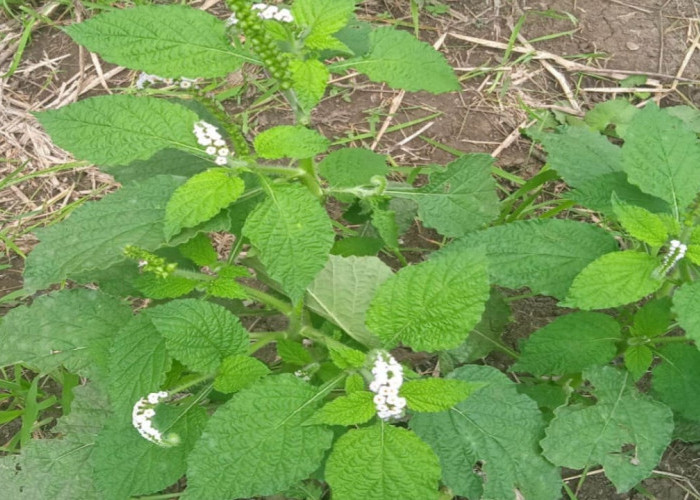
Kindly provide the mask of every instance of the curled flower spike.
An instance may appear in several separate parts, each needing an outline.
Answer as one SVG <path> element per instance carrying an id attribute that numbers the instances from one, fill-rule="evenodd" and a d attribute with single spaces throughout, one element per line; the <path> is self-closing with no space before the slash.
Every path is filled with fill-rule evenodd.
<path id="1" fill-rule="evenodd" d="M 669 250 L 661 264 L 655 271 L 656 277 L 662 277 L 668 274 L 673 268 L 685 255 L 687 251 L 687 246 L 678 240 L 672 240 L 669 246 Z"/>
<path id="2" fill-rule="evenodd" d="M 386 421 L 403 416 L 406 405 L 406 401 L 404 397 L 399 396 L 399 390 L 403 382 L 403 368 L 390 354 L 383 352 L 378 353 L 371 371 L 374 377 L 369 387 L 371 391 L 375 393 L 373 400 L 375 404 L 379 418 Z"/>
<path id="3" fill-rule="evenodd" d="M 153 419 L 155 416 L 155 406 L 169 397 L 169 393 L 165 391 L 151 393 L 137 401 L 133 407 L 132 416 L 132 424 L 143 438 L 156 444 L 163 447 L 170 447 L 179 444 L 179 437 L 174 434 L 165 435 L 153 426 Z"/>
<path id="4" fill-rule="evenodd" d="M 226 143 L 223 139 L 217 128 L 213 125 L 202 120 L 195 123 L 193 129 L 195 135 L 199 144 L 206 147 L 205 153 L 215 158 L 215 164 L 222 166 L 227 164 L 227 158 L 231 151 L 226 147 Z"/>

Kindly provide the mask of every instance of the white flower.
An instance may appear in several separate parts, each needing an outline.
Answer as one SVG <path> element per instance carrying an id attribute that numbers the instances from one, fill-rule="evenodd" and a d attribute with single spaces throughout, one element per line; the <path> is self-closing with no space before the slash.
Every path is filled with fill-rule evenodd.
<path id="1" fill-rule="evenodd" d="M 193 132 L 199 145 L 207 147 L 204 151 L 209 156 L 215 157 L 214 161 L 218 165 L 222 166 L 227 164 L 227 157 L 231 151 L 226 147 L 226 143 L 223 139 L 216 126 L 202 120 L 200 120 L 193 125 Z"/>
<path id="2" fill-rule="evenodd" d="M 369 386 L 370 390 L 375 393 L 373 400 L 377 411 L 377 415 L 383 420 L 388 420 L 402 417 L 406 406 L 406 402 L 405 398 L 399 396 L 399 389 L 403 382 L 403 369 L 399 363 L 389 354 L 385 352 L 379 352 L 376 357 L 374 364 L 371 371 L 374 377 Z"/>
<path id="3" fill-rule="evenodd" d="M 165 391 L 151 393 L 137 401 L 134 406 L 132 412 L 132 424 L 143 438 L 160 446 L 167 447 L 179 444 L 179 436 L 172 434 L 164 436 L 162 432 L 154 427 L 152 421 L 156 414 L 155 406 L 169 397 L 169 393 Z"/>
<path id="4" fill-rule="evenodd" d="M 687 251 L 687 246 L 678 240 L 672 240 L 669 245 L 669 249 L 664 258 L 660 266 L 655 271 L 655 275 L 660 278 L 668 274 L 679 261 L 684 258 Z"/>

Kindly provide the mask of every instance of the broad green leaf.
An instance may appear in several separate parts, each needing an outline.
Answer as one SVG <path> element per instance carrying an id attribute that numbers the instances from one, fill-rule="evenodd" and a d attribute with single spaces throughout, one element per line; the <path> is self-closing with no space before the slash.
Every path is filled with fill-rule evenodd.
<path id="1" fill-rule="evenodd" d="M 511 310 L 504 298 L 498 291 L 492 288 L 490 296 L 485 306 L 485 310 L 479 323 L 474 327 L 465 341 L 459 346 L 444 352 L 441 356 L 445 355 L 461 363 L 469 363 L 486 356 L 499 346 L 501 336 L 506 326 L 510 321 Z"/>
<path id="2" fill-rule="evenodd" d="M 684 418 L 691 420 L 700 421 L 700 352 L 696 347 L 686 344 L 670 344 L 663 347 L 658 353 L 662 361 L 652 370 L 652 385 L 656 398 L 663 402 Z"/>
<path id="3" fill-rule="evenodd" d="M 21 455 L 10 463 L 11 470 L 4 470 L 3 457 L 0 457 L 0 478 L 5 479 L 4 473 L 9 475 L 9 482 L 3 482 L 3 493 L 7 498 L 32 500 L 39 499 L 66 500 L 102 500 L 104 497 L 94 483 L 92 475 L 93 470 L 92 461 L 95 439 L 109 413 L 107 399 L 91 385 L 76 387 L 70 415 L 60 418 L 55 429 L 58 433 L 63 434 L 63 438 L 43 439 L 32 439 L 22 451 Z"/>
<path id="4" fill-rule="evenodd" d="M 367 312 L 367 327 L 382 340 L 384 347 L 390 348 L 402 343 L 418 351 L 433 351 L 455 347 L 463 341 L 470 330 L 479 322 L 489 295 L 489 286 L 485 259 L 480 253 L 470 250 L 450 253 L 434 259 L 404 268 L 379 286 Z"/>
<path id="5" fill-rule="evenodd" d="M 521 346 L 521 355 L 511 370 L 528 372 L 534 375 L 561 375 L 580 372 L 589 366 L 606 364 L 617 355 L 617 343 L 622 340 L 620 326 L 613 318 L 605 314 L 590 312 L 578 312 L 555 318 L 551 323 L 533 333 Z"/>
<path id="6" fill-rule="evenodd" d="M 685 127 L 682 121 L 674 117 L 650 103 L 637 113 L 633 122 L 627 129 L 623 137 L 625 142 L 622 147 L 623 159 L 623 167 L 632 183 L 638 185 L 643 191 L 667 201 L 671 206 L 673 215 L 677 218 L 693 200 L 700 189 L 700 178 L 697 174 L 697 166 L 700 162 L 700 142 L 694 132 Z"/>
<path id="7" fill-rule="evenodd" d="M 615 216 L 612 201 L 613 195 L 625 203 L 645 208 L 650 211 L 657 214 L 670 213 L 670 205 L 661 199 L 643 192 L 639 188 L 628 181 L 626 173 L 619 171 L 601 175 L 579 183 L 576 188 L 563 194 L 565 198 L 570 199 L 585 207 L 613 217 Z"/>
<path id="8" fill-rule="evenodd" d="M 396 212 L 388 209 L 378 203 L 373 206 L 371 218 L 372 225 L 384 242 L 387 247 L 395 251 L 399 251 L 399 229 L 396 218 Z"/>
<path id="9" fill-rule="evenodd" d="M 689 260 L 695 264 L 700 266 L 700 226 L 696 226 L 691 233 L 687 250 L 686 256 Z"/>
<path id="10" fill-rule="evenodd" d="M 307 289 L 307 304 L 311 310 L 331 321 L 356 340 L 367 346 L 378 347 L 381 342 L 365 327 L 365 314 L 378 287 L 393 275 L 391 269 L 376 257 L 348 257 L 330 256 L 327 264 Z"/>
<path id="11" fill-rule="evenodd" d="M 624 359 L 625 367 L 630 373 L 635 381 L 639 380 L 647 371 L 650 367 L 654 357 L 653 351 L 648 347 L 644 345 L 631 345 L 624 351 Z"/>
<path id="12" fill-rule="evenodd" d="M 616 136 L 622 134 L 633 120 L 635 115 L 639 111 L 635 106 L 625 99 L 613 99 L 611 100 L 602 102 L 595 105 L 594 108 L 586 113 L 584 120 L 589 126 L 602 133 L 608 130 L 610 125 L 614 125 L 614 129 Z"/>
<path id="13" fill-rule="evenodd" d="M 302 126 L 281 125 L 266 130 L 262 132 L 255 137 L 254 144 L 255 149 L 260 157 L 270 159 L 277 159 L 286 157 L 296 159 L 302 159 L 315 156 L 326 151 L 330 144 L 328 140 L 316 131 Z"/>
<path id="14" fill-rule="evenodd" d="M 321 62 L 315 59 L 309 59 L 304 61 L 297 59 L 293 59 L 288 66 L 291 72 L 292 86 L 296 93 L 296 97 L 304 110 L 312 110 L 321 100 L 324 94 L 330 74 L 326 66 Z"/>
<path id="15" fill-rule="evenodd" d="M 292 11 L 295 23 L 307 33 L 304 39 L 304 46 L 313 49 L 331 49 L 348 51 L 346 47 L 338 40 L 331 36 L 346 26 L 355 9 L 355 0 L 295 0 L 292 6 Z"/>
<path id="16" fill-rule="evenodd" d="M 238 266 L 225 266 L 219 270 L 216 278 L 207 284 L 206 292 L 216 297 L 235 299 L 246 299 L 248 295 L 244 288 L 234 278 L 251 276 L 246 268 Z"/>
<path id="17" fill-rule="evenodd" d="M 334 233 L 329 217 L 323 208 L 307 189 L 298 185 L 282 185 L 272 187 L 271 195 L 252 212 L 246 221 L 243 233 L 260 253 L 260 258 L 268 274 L 282 285 L 283 289 L 294 300 L 300 299 L 306 288 L 327 262 L 329 252 L 334 240 Z"/>
<path id="18" fill-rule="evenodd" d="M 673 438 L 689 443 L 696 443 L 700 442 L 700 422 L 696 420 L 691 420 L 683 419 L 677 416 L 675 417 L 675 427 L 674 429 Z"/>
<path id="19" fill-rule="evenodd" d="M 687 336 L 700 345 L 700 309 L 697 304 L 700 304 L 700 281 L 694 281 L 696 282 L 686 283 L 676 290 L 673 297 L 673 309 L 677 316 L 678 323 L 685 331 Z"/>
<path id="20" fill-rule="evenodd" d="M 436 94 L 459 90 L 460 86 L 457 77 L 444 56 L 428 44 L 420 41 L 407 32 L 388 27 L 382 27 L 370 32 L 370 51 L 361 58 L 350 60 L 340 64 L 345 67 L 350 66 L 359 72 L 366 75 L 373 81 L 384 82 L 394 88 L 398 88 L 413 92 L 423 90 Z"/>
<path id="21" fill-rule="evenodd" d="M 625 231 L 638 240 L 645 242 L 655 247 L 660 247 L 666 244 L 669 236 L 665 221 L 657 215 L 641 207 L 637 206 L 613 202 L 613 209 L 618 220 Z"/>
<path id="22" fill-rule="evenodd" d="M 193 131 L 193 125 L 198 119 L 196 114 L 183 106 L 160 99 L 125 95 L 105 95 L 86 99 L 55 110 L 40 112 L 35 115 L 56 144 L 70 152 L 79 159 L 87 160 L 97 164 L 116 165 L 147 159 L 162 149 L 176 148 L 194 152 L 199 150 Z"/>
<path id="23" fill-rule="evenodd" d="M 270 371 L 265 364 L 255 358 L 242 355 L 232 355 L 223 359 L 221 364 L 218 369 L 216 377 L 214 381 L 214 389 L 224 393 L 231 393 L 236 392 L 249 386 L 256 381 L 270 373 Z"/>
<path id="24" fill-rule="evenodd" d="M 644 252 L 630 251 L 615 252 L 604 255 L 588 265 L 581 272 L 573 281 L 567 297 L 563 305 L 567 307 L 577 307 L 585 310 L 611 308 L 637 301 L 654 292 L 662 286 L 663 280 L 655 276 L 654 272 L 660 264 L 657 258 Z"/>
<path id="25" fill-rule="evenodd" d="M 524 394 L 536 402 L 538 406 L 542 411 L 547 420 L 551 420 L 551 412 L 558 407 L 567 403 L 572 388 L 559 385 L 551 381 L 546 381 L 538 380 L 537 383 L 529 384 L 521 383 L 516 386 L 517 390 L 520 394 Z"/>
<path id="26" fill-rule="evenodd" d="M 166 348 L 170 354 L 194 371 L 209 373 L 217 369 L 222 359 L 230 355 L 245 353 L 249 343 L 248 333 L 235 316 L 222 306 L 197 299 L 179 299 L 149 310 L 149 316 L 158 331 L 165 340 Z"/>
<path id="27" fill-rule="evenodd" d="M 345 389 L 346 393 L 350 394 L 354 392 L 363 391 L 365 388 L 365 381 L 363 377 L 359 373 L 355 373 L 350 375 L 346 378 L 345 385 Z"/>
<path id="28" fill-rule="evenodd" d="M 467 365 L 452 372 L 448 378 L 484 386 L 446 412 L 414 415 L 410 422 L 411 428 L 434 449 L 440 459 L 443 482 L 457 495 L 470 498 L 511 499 L 515 498 L 514 488 L 518 489 L 526 499 L 551 500 L 560 498 L 561 480 L 557 469 L 542 457 L 538 442 L 544 434 L 544 420 L 535 402 L 517 392 L 516 387 L 504 374 L 488 366 Z"/>
<path id="29" fill-rule="evenodd" d="M 628 373 L 619 371 L 611 367 L 591 367 L 584 372 L 584 378 L 590 381 L 594 388 L 593 392 L 597 402 L 592 406 L 561 407 L 555 410 L 555 417 L 551 422 L 541 443 L 545 457 L 554 464 L 574 469 L 581 469 L 602 464 L 606 475 L 620 492 L 625 492 L 650 475 L 671 440 L 673 428 L 673 414 L 667 406 L 646 397 L 635 389 Z"/>
<path id="30" fill-rule="evenodd" d="M 309 352 L 297 341 L 283 339 L 276 342 L 277 353 L 282 359 L 284 362 L 299 366 L 303 366 L 312 362 L 313 360 Z"/>
<path id="31" fill-rule="evenodd" d="M 654 337 L 664 334 L 668 329 L 671 323 L 671 308 L 672 304 L 670 296 L 652 300 L 648 302 L 637 311 L 633 319 L 633 323 L 630 329 L 630 333 L 634 336 L 641 337 Z"/>
<path id="32" fill-rule="evenodd" d="M 251 57 L 233 47 L 227 36 L 225 22 L 201 10 L 179 5 L 145 5 L 132 8 L 110 10 L 85 22 L 68 26 L 65 30 L 76 42 L 99 54 L 105 61 L 165 77 L 222 77 L 239 68 L 244 61 L 250 61 Z"/>
<path id="33" fill-rule="evenodd" d="M 445 170 L 431 174 L 429 185 L 409 191 L 387 190 L 387 194 L 414 200 L 418 205 L 418 214 L 425 226 L 434 228 L 443 235 L 450 237 L 463 236 L 493 220 L 499 214 L 499 202 L 496 192 L 496 184 L 491 174 L 491 170 L 494 160 L 492 156 L 484 154 L 467 154 L 450 163 Z"/>
<path id="34" fill-rule="evenodd" d="M 620 148 L 611 143 L 606 137 L 585 127 L 566 126 L 560 128 L 557 132 L 541 135 L 542 144 L 547 152 L 547 162 L 571 187 L 576 187 L 580 184 L 602 175 L 622 170 L 622 158 Z"/>
<path id="35" fill-rule="evenodd" d="M 347 426 L 363 424 L 373 418 L 376 412 L 376 408 L 373 401 L 374 395 L 372 392 L 363 390 L 353 392 L 335 399 L 326 404 L 312 416 L 309 422 L 322 424 Z"/>
<path id="36" fill-rule="evenodd" d="M 472 233 L 446 246 L 439 253 L 459 252 L 469 248 L 485 248 L 489 272 L 493 284 L 515 289 L 527 286 L 534 293 L 564 298 L 573 280 L 581 270 L 600 256 L 617 249 L 617 243 L 609 233 L 595 226 L 574 221 L 556 219 L 518 221 Z"/>
<path id="37" fill-rule="evenodd" d="M 165 342 L 153 324 L 146 311 L 134 317 L 120 329 L 111 346 L 110 352 L 108 393 L 114 412 L 129 414 L 135 403 L 141 398 L 152 392 L 159 391 L 165 379 L 165 375 L 171 366 L 171 359 L 166 350 Z"/>
<path id="38" fill-rule="evenodd" d="M 155 427 L 164 432 L 176 434 L 180 439 L 179 446 L 163 447 L 144 439 L 132 425 L 130 412 L 115 415 L 105 426 L 97 439 L 93 456 L 95 483 L 105 500 L 120 500 L 136 495 L 155 493 L 175 483 L 186 471 L 186 458 L 203 430 L 207 417 L 205 409 L 201 407 L 185 405 L 178 407 L 160 405 L 156 407 Z"/>
<path id="39" fill-rule="evenodd" d="M 185 497 L 190 499 L 213 498 L 242 498 L 274 494 L 309 476 L 319 466 L 326 450 L 330 447 L 333 435 L 331 431 L 321 426 L 301 426 L 315 411 L 319 401 L 316 389 L 292 375 L 279 375 L 265 378 L 255 385 L 236 394 L 215 412 L 188 460 L 188 486 Z"/>
<path id="40" fill-rule="evenodd" d="M 678 106 L 670 106 L 663 109 L 666 113 L 683 121 L 687 128 L 700 135 L 700 110 L 694 107 L 682 105 Z"/>
<path id="41" fill-rule="evenodd" d="M 157 175 L 174 175 L 188 178 L 207 169 L 212 167 L 211 159 L 202 157 L 177 149 L 162 149 L 146 160 L 137 160 L 126 165 L 100 166 L 100 169 L 114 177 L 116 181 L 124 185 L 136 181 L 142 181 Z"/>
<path id="42" fill-rule="evenodd" d="M 199 266 L 209 266 L 214 264 L 217 262 L 218 256 L 216 251 L 213 246 L 211 241 L 207 235 L 199 232 L 196 236 L 178 247 L 178 251 L 184 256 Z"/>
<path id="43" fill-rule="evenodd" d="M 109 358 L 109 347 L 120 328 L 131 318 L 131 309 L 125 302 L 97 291 L 81 289 L 59 291 L 39 297 L 30 306 L 21 306 L 9 311 L 0 324 L 0 367 L 20 363 L 36 371 L 44 373 L 50 372 L 62 365 L 72 372 L 105 383 Z"/>
<path id="44" fill-rule="evenodd" d="M 329 354 L 332 361 L 339 369 L 355 368 L 362 368 L 365 364 L 367 355 L 363 352 L 351 348 L 332 345 L 328 345 Z"/>
<path id="45" fill-rule="evenodd" d="M 136 276 L 133 283 L 136 289 L 148 298 L 155 299 L 177 298 L 192 292 L 200 282 L 175 275 L 170 275 L 163 277 L 148 273 Z"/>
<path id="46" fill-rule="evenodd" d="M 418 412 L 437 412 L 446 411 L 464 400 L 476 389 L 480 387 L 478 384 L 473 384 L 454 379 L 428 378 L 405 382 L 400 388 L 400 395 L 405 398 L 409 409 Z"/>
<path id="47" fill-rule="evenodd" d="M 329 154 L 319 163 L 318 168 L 321 175 L 326 178 L 332 187 L 341 188 L 368 185 L 373 176 L 385 176 L 390 172 L 386 162 L 386 157 L 368 149 L 360 148 L 342 148 Z"/>
<path id="48" fill-rule="evenodd" d="M 236 212 L 240 206 L 238 201 L 233 203 L 230 207 L 221 211 L 214 217 L 192 228 L 185 228 L 180 232 L 169 240 L 168 244 L 172 247 L 176 247 L 185 243 L 200 234 L 221 231 L 233 232 L 234 217 L 242 215 Z"/>
<path id="49" fill-rule="evenodd" d="M 163 244 L 162 232 L 166 203 L 177 186 L 181 184 L 181 179 L 168 176 L 158 176 L 138 184 L 129 185 L 94 202 L 89 202 L 75 209 L 69 218 L 61 223 L 37 231 L 40 242 L 27 258 L 25 273 L 25 289 L 32 291 L 42 289 L 85 271 L 105 269 L 124 260 L 123 249 L 128 245 L 135 245 L 151 252 Z"/>
<path id="50" fill-rule="evenodd" d="M 348 24 L 333 36 L 341 41 L 352 53 L 359 56 L 366 54 L 369 50 L 369 37 L 373 29 L 371 24 L 364 21 L 360 21 L 356 18 L 352 17 Z"/>
<path id="51" fill-rule="evenodd" d="M 430 447 L 409 430 L 380 423 L 370 427 L 352 430 L 343 435 L 335 444 L 326 464 L 325 474 L 334 500 L 436 500 L 438 496 L 438 483 L 440 476 L 440 469 L 437 458 Z"/>
<path id="52" fill-rule="evenodd" d="M 179 232 L 182 228 L 195 226 L 212 218 L 223 209 L 238 199 L 245 189 L 244 181 L 231 173 L 230 169 L 217 168 L 197 174 L 189 179 L 186 183 L 176 189 L 166 206 L 165 223 L 164 231 L 167 238 L 170 238 Z"/>
<path id="53" fill-rule="evenodd" d="M 335 242 L 331 250 L 331 254 L 343 257 L 348 257 L 355 256 L 359 257 L 376 256 L 384 246 L 383 240 L 373 237 L 352 237 L 344 238 Z"/>

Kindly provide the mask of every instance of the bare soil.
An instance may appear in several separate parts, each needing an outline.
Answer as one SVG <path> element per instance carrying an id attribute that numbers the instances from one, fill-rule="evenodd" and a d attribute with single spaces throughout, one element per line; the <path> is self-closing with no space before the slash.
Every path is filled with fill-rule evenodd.
<path id="1" fill-rule="evenodd" d="M 421 13 L 421 39 L 439 47 L 462 77 L 462 92 L 437 96 L 423 92 L 402 94 L 357 76 L 337 78 L 330 94 L 313 115 L 313 125 L 336 139 L 378 130 L 374 137 L 351 142 L 391 155 L 398 165 L 444 164 L 455 157 L 432 144 L 436 143 L 462 151 L 492 153 L 501 168 L 529 178 L 542 166 L 541 156 L 519 132 L 532 121 L 528 109 L 548 109 L 561 114 L 580 115 L 596 103 L 616 97 L 633 97 L 635 103 L 650 97 L 662 105 L 685 104 L 700 106 L 700 3 L 693 0 L 448 0 L 446 14 Z M 52 145 L 29 112 L 55 108 L 95 94 L 113 92 L 132 83 L 136 73 L 105 63 L 72 43 L 58 28 L 90 14 L 76 1 L 73 13 L 44 1 L 45 12 L 56 26 L 39 23 L 13 77 L 0 80 L 0 180 L 22 166 L 24 175 L 70 161 L 69 155 Z M 0 237 L 0 263 L 11 266 L 0 271 L 0 298 L 21 287 L 22 254 L 28 253 L 36 242 L 30 229 L 60 219 L 72 203 L 100 196 L 116 186 L 112 179 L 90 165 L 22 181 L 0 192 L 0 236 L 9 237 L 16 249 L 5 245 Z M 660 500 L 700 498 L 700 452 L 692 445 L 673 443 L 657 468 L 658 476 L 643 482 L 643 490 L 618 495 L 603 474 L 591 470 L 576 497 L 580 500 L 656 498 Z M 562 312 L 550 298 L 535 298 L 517 302 L 513 322 L 504 338 L 512 346 Z M 283 101 L 251 109 L 252 95 L 227 105 L 232 112 L 247 107 L 251 138 L 258 130 L 293 121 Z M 411 18 L 407 0 L 372 0 L 361 3 L 358 14 L 367 21 L 386 22 L 386 13 L 410 30 Z M 6 71 L 17 48 L 21 27 L 0 16 L 0 33 L 9 33 L 0 42 L 0 75 Z M 408 247 L 435 249 L 435 234 L 416 225 L 405 237 Z M 191 2 L 223 17 L 227 11 L 220 0 Z M 236 75 L 233 84 L 262 77 L 252 71 Z M 391 127 L 437 114 L 416 125 L 390 132 Z M 0 444 L 4 444 L 14 429 L 0 425 Z M 512 52 L 506 57 L 508 43 L 522 16 L 527 16 L 512 40 Z M 566 472 L 572 490 L 577 488 L 577 472 Z M 487 360 L 496 367 L 508 362 L 496 356 Z M 0 316 L 13 304 L 0 304 Z M 644 89 L 649 97 L 633 93 Z M 551 185 L 552 193 L 562 186 Z M 420 252 L 411 257 L 420 260 Z"/>

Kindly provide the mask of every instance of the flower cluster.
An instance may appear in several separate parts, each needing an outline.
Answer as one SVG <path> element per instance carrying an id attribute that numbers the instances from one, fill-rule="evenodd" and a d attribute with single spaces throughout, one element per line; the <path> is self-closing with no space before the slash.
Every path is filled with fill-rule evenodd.
<path id="1" fill-rule="evenodd" d="M 184 77 L 180 78 L 179 80 L 171 78 L 165 78 L 155 75 L 142 72 L 136 80 L 135 87 L 142 90 L 146 85 L 150 86 L 159 83 L 163 83 L 167 85 L 172 85 L 176 83 L 183 89 L 198 88 L 197 79 L 192 79 Z"/>
<path id="2" fill-rule="evenodd" d="M 263 3 L 256 3 L 251 6 L 251 10 L 258 11 L 258 18 L 265 20 L 271 20 L 273 19 L 282 22 L 292 22 L 294 19 L 289 9 L 284 8 L 280 8 L 276 6 Z M 226 25 L 230 26 L 238 24 L 239 21 L 235 13 L 232 13 L 226 21 Z"/>
<path id="3" fill-rule="evenodd" d="M 143 249 L 137 246 L 131 245 L 127 245 L 123 250 L 123 254 L 129 258 L 138 261 L 139 271 L 152 273 L 160 279 L 165 279 L 173 273 L 177 267 L 177 263 L 168 263 L 167 260 Z"/>
<path id="4" fill-rule="evenodd" d="M 371 371 L 373 375 L 373 379 L 369 387 L 371 391 L 376 393 L 373 400 L 375 404 L 379 418 L 385 421 L 403 416 L 406 405 L 406 399 L 399 396 L 399 389 L 403 382 L 403 370 L 401 366 L 390 354 L 381 352 L 378 353 Z"/>
<path id="5" fill-rule="evenodd" d="M 264 19 L 273 19 L 285 22 L 293 21 L 293 16 L 289 10 L 260 3 L 255 4 L 251 7 L 247 0 L 227 0 L 228 5 L 235 14 L 229 18 L 228 23 L 242 30 L 246 40 L 246 45 L 250 45 L 259 56 L 269 73 L 280 83 L 280 87 L 285 90 L 291 88 L 292 82 L 291 72 L 289 68 L 289 54 L 280 50 L 278 42 L 265 27 Z"/>
<path id="6" fill-rule="evenodd" d="M 684 244 L 677 240 L 671 240 L 669 250 L 660 266 L 657 270 L 657 275 L 663 276 L 667 274 L 675 265 L 679 261 L 685 256 L 687 249 L 687 245 Z"/>
<path id="7" fill-rule="evenodd" d="M 199 121 L 194 124 L 194 133 L 199 144 L 206 147 L 205 152 L 216 159 L 214 160 L 217 165 L 227 165 L 227 157 L 230 152 L 225 142 L 215 126 L 204 121 Z"/>
<path id="8" fill-rule="evenodd" d="M 155 406 L 169 397 L 169 393 L 164 390 L 159 392 L 151 393 L 137 401 L 133 408 L 132 415 L 132 425 L 135 427 L 142 437 L 158 445 L 166 447 L 177 445 L 179 442 L 177 435 L 171 434 L 167 436 L 153 426 L 153 419 L 155 416 Z"/>

